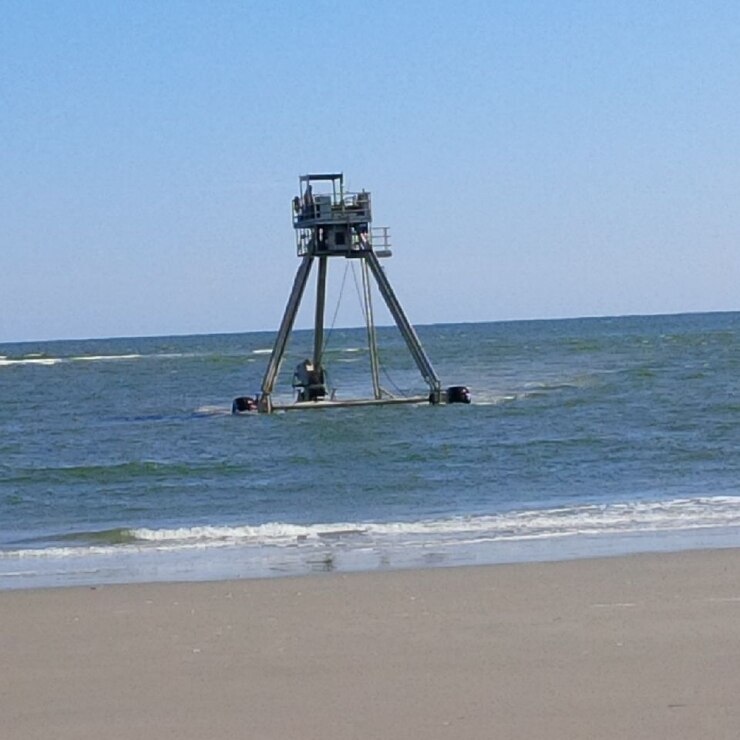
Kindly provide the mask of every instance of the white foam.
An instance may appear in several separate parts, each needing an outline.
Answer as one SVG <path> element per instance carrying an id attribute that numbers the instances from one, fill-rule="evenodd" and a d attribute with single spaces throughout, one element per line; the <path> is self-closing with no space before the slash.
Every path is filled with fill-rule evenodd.
<path id="1" fill-rule="evenodd" d="M 365 549 L 469 546 L 484 543 L 556 539 L 581 535 L 594 536 L 676 532 L 680 531 L 740 527 L 740 496 L 713 496 L 661 501 L 563 507 L 541 510 L 522 510 L 490 515 L 461 516 L 405 522 L 344 522 L 301 524 L 286 522 L 270 522 L 258 525 L 245 524 L 233 526 L 220 525 L 157 529 L 137 527 L 126 532 L 135 541 L 122 545 L 81 546 L 0 552 L 0 559 L 37 557 L 60 558 L 155 550 L 168 552 L 228 547 L 295 548 L 335 545 L 355 552 Z"/>
<path id="2" fill-rule="evenodd" d="M 65 361 L 76 362 L 103 361 L 121 361 L 143 359 L 174 359 L 196 357 L 204 356 L 197 353 L 156 353 L 150 354 L 128 353 L 117 355 L 82 355 L 65 358 Z"/>
<path id="3" fill-rule="evenodd" d="M 23 359 L 0 359 L 0 367 L 4 366 L 25 365 L 37 365 L 48 366 L 57 364 L 63 361 L 61 358 L 25 358 Z"/>
<path id="4" fill-rule="evenodd" d="M 55 365 L 61 363 L 111 362 L 116 361 L 127 361 L 145 359 L 173 359 L 204 356 L 196 353 L 165 353 L 147 354 L 131 353 L 115 355 L 84 355 L 64 357 L 45 357 L 37 352 L 23 357 L 10 359 L 6 356 L 0 354 L 0 366 L 27 365 Z"/>
<path id="5" fill-rule="evenodd" d="M 260 525 L 216 526 L 156 530 L 136 528 L 129 533 L 138 540 L 180 542 L 225 540 L 247 544 L 274 545 L 335 537 L 369 539 L 399 538 L 460 539 L 467 542 L 474 538 L 489 540 L 554 537 L 581 534 L 597 534 L 678 530 L 740 525 L 740 496 L 718 496 L 692 499 L 679 499 L 663 502 L 643 502 L 603 505 L 590 505 L 541 510 L 517 511 L 499 514 L 423 520 L 408 522 L 345 522 L 302 525 L 283 522 L 273 522 Z"/>
<path id="6" fill-rule="evenodd" d="M 109 546 L 97 546 L 91 547 L 77 546 L 75 547 L 55 547 L 35 549 L 24 549 L 0 552 L 0 560 L 26 559 L 41 558 L 48 559 L 77 557 L 100 556 L 113 555 L 120 551 L 121 547 Z"/>
<path id="7" fill-rule="evenodd" d="M 231 407 L 208 405 L 204 405 L 195 409 L 193 413 L 200 415 L 209 416 L 231 415 L 232 411 Z"/>
<path id="8" fill-rule="evenodd" d="M 259 355 L 268 354 L 272 352 L 272 348 L 264 348 L 260 349 L 256 349 L 252 351 L 252 354 Z"/>
<path id="9" fill-rule="evenodd" d="M 138 354 L 124 354 L 122 355 L 89 355 L 77 356 L 68 358 L 69 361 L 79 362 L 90 361 L 107 361 L 124 360 L 139 359 L 145 356 L 144 355 Z M 156 357 L 167 357 L 172 355 L 153 355 Z"/>
<path id="10" fill-rule="evenodd" d="M 234 527 L 220 526 L 205 526 L 186 528 L 156 530 L 144 528 L 130 530 L 129 534 L 138 540 L 158 542 L 226 541 L 250 541 L 261 544 L 278 544 L 350 533 L 357 534 L 366 531 L 366 526 L 350 524 L 301 525 L 277 522 L 254 526 L 246 525 Z"/>

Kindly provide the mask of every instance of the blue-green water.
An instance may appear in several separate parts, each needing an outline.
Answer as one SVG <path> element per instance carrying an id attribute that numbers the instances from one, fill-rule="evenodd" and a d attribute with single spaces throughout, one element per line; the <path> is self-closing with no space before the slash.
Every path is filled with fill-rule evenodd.
<path id="1" fill-rule="evenodd" d="M 273 339 L 273 333 L 30 343 L 0 345 L 0 588 L 55 584 L 272 575 L 334 569 L 369 569 L 552 558 L 653 549 L 733 545 L 740 530 L 740 313 L 451 325 L 420 327 L 418 333 L 444 384 L 467 383 L 475 397 L 472 406 L 352 408 L 233 417 L 229 414 L 232 397 L 258 391 Z M 339 398 L 370 394 L 364 330 L 332 331 L 325 359 Z M 396 329 L 380 329 L 383 386 L 398 395 L 424 391 Z M 279 382 L 288 401 L 292 366 L 310 353 L 311 334 L 298 332 L 294 338 Z"/>

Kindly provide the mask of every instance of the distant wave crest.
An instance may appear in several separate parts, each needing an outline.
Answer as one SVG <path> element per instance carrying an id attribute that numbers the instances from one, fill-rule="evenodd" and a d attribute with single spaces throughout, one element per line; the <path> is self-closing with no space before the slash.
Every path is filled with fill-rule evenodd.
<path id="1" fill-rule="evenodd" d="M 27 357 L 25 358 L 11 359 L 7 357 L 0 359 L 0 367 L 5 367 L 29 365 L 35 365 L 48 366 L 57 364 L 63 362 L 64 360 L 60 358 Z"/>
<path id="2" fill-rule="evenodd" d="M 172 359 L 187 356 L 180 353 L 168 353 L 146 354 L 133 353 L 109 355 L 82 355 L 53 357 L 34 353 L 18 357 L 0 356 L 0 367 L 32 365 L 49 366 L 64 363 L 78 363 L 124 361 L 128 361 L 144 359 Z"/>

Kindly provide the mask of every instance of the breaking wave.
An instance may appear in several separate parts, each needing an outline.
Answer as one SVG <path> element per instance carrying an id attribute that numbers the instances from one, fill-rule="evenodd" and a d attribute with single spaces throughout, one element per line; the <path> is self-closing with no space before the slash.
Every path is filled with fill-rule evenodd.
<path id="1" fill-rule="evenodd" d="M 639 502 L 578 506 L 533 510 L 523 510 L 491 515 L 463 516 L 406 522 L 347 522 L 304 524 L 273 522 L 257 525 L 220 526 L 216 525 L 172 528 L 127 528 L 60 535 L 55 542 L 63 547 L 16 549 L 0 553 L 0 558 L 59 557 L 114 554 L 124 548 L 174 551 L 225 547 L 294 548 L 333 545 L 352 550 L 392 548 L 437 547 L 567 537 L 582 535 L 597 536 L 668 532 L 714 528 L 740 527 L 740 496 L 714 496 L 651 502 Z"/>

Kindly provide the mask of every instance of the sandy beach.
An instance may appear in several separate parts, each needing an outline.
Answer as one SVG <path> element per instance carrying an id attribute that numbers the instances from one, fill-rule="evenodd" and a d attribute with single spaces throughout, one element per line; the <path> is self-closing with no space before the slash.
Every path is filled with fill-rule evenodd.
<path id="1" fill-rule="evenodd" d="M 0 736 L 5 740 L 176 738 L 324 738 L 738 738 L 740 724 L 740 550 L 716 550 L 562 562 L 204 583 L 160 584 L 0 592 Z"/>

